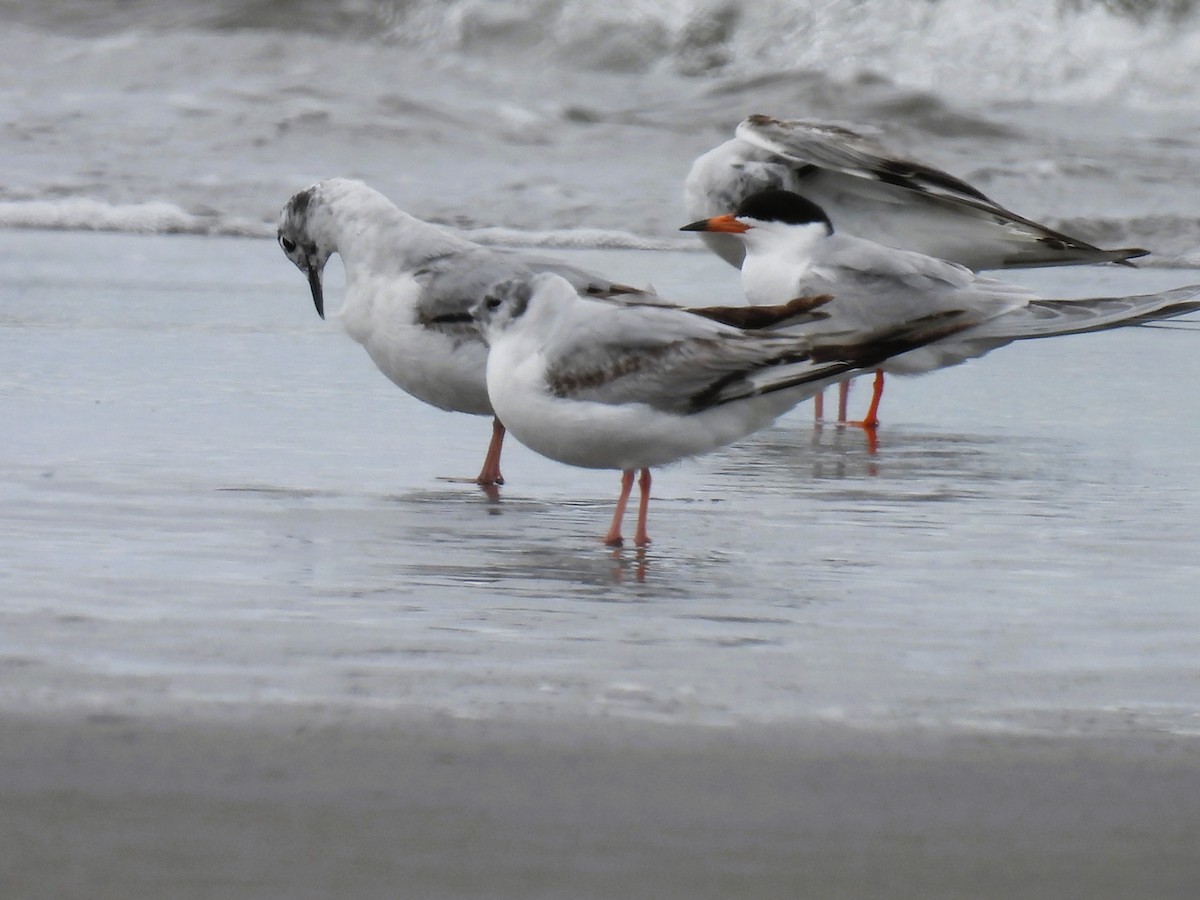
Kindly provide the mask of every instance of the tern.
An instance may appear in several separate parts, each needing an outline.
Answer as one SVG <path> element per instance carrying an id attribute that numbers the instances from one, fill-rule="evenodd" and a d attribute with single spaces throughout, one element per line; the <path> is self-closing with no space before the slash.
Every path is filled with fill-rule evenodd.
<path id="1" fill-rule="evenodd" d="M 916 374 L 958 363 L 1019 339 L 1101 330 L 1179 315 L 1197 309 L 1200 286 L 1190 286 L 1148 295 L 1115 298 L 1047 299 L 1026 288 L 979 274 L 965 266 L 836 231 L 829 215 L 820 205 L 791 191 L 769 190 L 750 195 L 733 212 L 692 222 L 681 230 L 727 235 L 739 241 L 745 250 L 741 273 L 743 289 L 750 304 L 779 304 L 793 297 L 820 294 L 834 297 L 820 309 L 825 321 L 809 326 L 815 330 L 876 329 L 937 314 L 971 326 L 924 349 L 888 360 L 877 375 L 875 393 L 864 424 L 874 428 L 883 387 L 882 371 Z"/>

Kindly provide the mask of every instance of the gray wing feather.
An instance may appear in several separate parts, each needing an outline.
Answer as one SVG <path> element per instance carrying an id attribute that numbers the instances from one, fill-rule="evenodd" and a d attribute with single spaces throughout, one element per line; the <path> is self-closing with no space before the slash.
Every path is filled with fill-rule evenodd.
<path id="1" fill-rule="evenodd" d="M 1024 217 L 996 203 L 972 185 L 940 169 L 889 155 L 876 141 L 840 124 L 802 120 L 786 121 L 758 115 L 747 117 L 737 128 L 737 140 L 790 163 L 797 183 L 788 188 L 826 205 L 836 224 L 850 210 L 862 211 L 903 198 L 902 216 L 890 227 L 883 222 L 856 220 L 847 223 L 886 243 L 910 246 L 912 229 L 928 232 L 916 247 L 936 255 L 952 257 L 975 268 L 987 268 L 1127 261 L 1148 254 L 1141 248 L 1103 249 Z M 854 183 L 870 186 L 861 199 L 869 205 L 841 205 L 837 198 L 856 193 Z"/>
<path id="2" fill-rule="evenodd" d="M 413 274 L 423 288 L 418 305 L 418 314 L 422 321 L 429 323 L 468 323 L 471 319 L 470 310 L 495 284 L 517 278 L 526 278 L 541 272 L 557 274 L 569 281 L 580 293 L 600 298 L 636 296 L 641 303 L 666 303 L 651 293 L 618 284 L 604 277 L 560 260 L 479 246 L 457 248 L 431 257 L 415 267 Z"/>
<path id="3" fill-rule="evenodd" d="M 620 336 L 607 341 L 590 332 L 577 343 L 561 349 L 547 371 L 547 387 L 557 396 L 609 404 L 643 403 L 657 410 L 683 414 L 697 410 L 697 398 L 712 395 L 723 385 L 735 383 L 766 367 L 807 358 L 810 342 L 806 337 L 743 332 L 699 316 L 682 318 L 675 310 L 658 323 L 655 309 L 629 307 L 608 313 L 631 318 L 629 326 L 613 329 Z"/>
<path id="4" fill-rule="evenodd" d="M 755 114 L 737 126 L 736 134 L 739 139 L 797 162 L 878 180 L 904 184 L 930 194 L 996 206 L 987 196 L 970 184 L 939 169 L 893 156 L 878 141 L 840 123 L 800 120 L 782 121 Z"/>

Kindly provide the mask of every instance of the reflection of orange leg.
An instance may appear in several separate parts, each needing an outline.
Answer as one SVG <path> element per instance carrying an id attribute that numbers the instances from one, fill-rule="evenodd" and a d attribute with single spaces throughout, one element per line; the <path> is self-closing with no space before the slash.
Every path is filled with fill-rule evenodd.
<path id="1" fill-rule="evenodd" d="M 621 526 L 626 507 L 634 482 L 634 470 L 623 470 L 621 481 L 621 489 L 610 528 L 603 542 L 608 546 L 619 547 L 624 543 L 621 534 Z"/>
<path id="2" fill-rule="evenodd" d="M 635 533 L 635 544 L 639 547 L 646 547 L 650 542 L 646 529 L 650 496 L 651 476 L 649 468 L 642 468 L 639 481 L 640 498 L 636 532 Z"/>
<path id="3" fill-rule="evenodd" d="M 861 421 L 845 423 L 860 426 L 866 433 L 868 455 L 876 455 L 878 448 L 878 412 L 884 388 L 884 374 L 882 370 L 876 370 L 873 383 L 872 399 L 865 417 Z"/>
<path id="4" fill-rule="evenodd" d="M 863 430 L 865 434 L 867 443 L 867 452 L 869 456 L 873 456 L 877 454 L 879 446 L 878 431 L 877 427 L 871 427 L 864 425 Z M 876 474 L 874 471 L 870 474 Z"/>
<path id="5" fill-rule="evenodd" d="M 817 424 L 821 424 L 824 417 L 824 393 L 822 392 L 814 395 L 814 422 Z"/>
<path id="6" fill-rule="evenodd" d="M 481 486 L 502 485 L 504 480 L 500 470 L 500 458 L 505 432 L 505 428 L 498 418 L 494 418 L 492 435 L 483 466 L 475 482 Z"/>
<path id="7" fill-rule="evenodd" d="M 850 387 L 850 380 L 839 382 L 838 389 L 838 415 L 837 420 L 839 424 L 844 424 L 847 420 L 847 415 L 848 399 Z"/>

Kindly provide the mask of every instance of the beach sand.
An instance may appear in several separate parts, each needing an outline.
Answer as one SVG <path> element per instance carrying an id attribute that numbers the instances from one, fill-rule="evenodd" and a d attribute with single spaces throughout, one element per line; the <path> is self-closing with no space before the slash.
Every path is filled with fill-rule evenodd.
<path id="1" fill-rule="evenodd" d="M 1045 897 L 1049 898 L 1194 897 L 1200 878 L 1200 751 L 1194 740 L 1166 736 L 1059 738 L 921 732 L 883 733 L 819 726 L 742 730 L 687 728 L 604 718 L 525 723 L 379 715 L 374 721 L 340 722 L 334 716 L 258 712 L 253 720 L 90 717 L 8 718 L 0 729 L 0 891 L 6 898 L 414 898 Z"/>

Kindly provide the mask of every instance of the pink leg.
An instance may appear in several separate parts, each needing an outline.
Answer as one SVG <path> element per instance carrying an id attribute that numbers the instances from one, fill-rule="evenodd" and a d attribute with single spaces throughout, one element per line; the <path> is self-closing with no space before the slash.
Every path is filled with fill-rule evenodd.
<path id="1" fill-rule="evenodd" d="M 838 395 L 839 399 L 838 406 L 838 416 L 837 420 L 839 424 L 846 423 L 847 419 L 848 398 L 850 387 L 850 380 L 846 380 L 839 383 L 838 388 Z"/>
<path id="2" fill-rule="evenodd" d="M 823 421 L 824 415 L 824 395 L 822 391 L 814 396 L 814 423 L 819 424 Z"/>
<path id="3" fill-rule="evenodd" d="M 640 497 L 639 508 L 635 538 L 635 544 L 639 547 L 645 547 L 651 542 L 647 532 L 647 521 L 651 482 L 651 474 L 649 468 L 643 468 L 639 479 Z"/>
<path id="4" fill-rule="evenodd" d="M 619 495 L 610 528 L 604 540 L 605 545 L 616 547 L 622 546 L 621 525 L 629 497 L 631 493 L 634 481 L 634 470 L 624 470 L 622 474 L 620 495 Z"/>
<path id="5" fill-rule="evenodd" d="M 504 480 L 500 470 L 500 461 L 502 446 L 505 434 L 505 428 L 498 418 L 494 418 L 492 425 L 492 436 L 483 466 L 475 482 L 481 486 L 502 485 Z"/>

